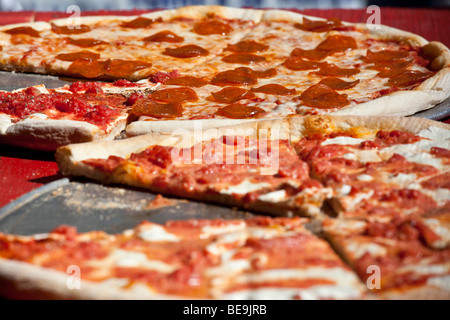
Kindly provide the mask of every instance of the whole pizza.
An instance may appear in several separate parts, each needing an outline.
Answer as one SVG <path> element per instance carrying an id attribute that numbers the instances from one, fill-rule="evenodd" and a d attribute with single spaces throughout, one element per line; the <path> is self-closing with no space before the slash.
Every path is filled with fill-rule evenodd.
<path id="1" fill-rule="evenodd" d="M 108 234 L 100 230 L 81 232 L 66 224 L 40 235 L 17 235 L 0 233 L 0 293 L 10 298 L 159 299 L 450 299 L 450 126 L 440 122 L 408 116 L 435 106 L 450 96 L 450 51 L 442 43 L 430 42 L 414 34 L 384 26 L 376 29 L 335 19 L 326 20 L 281 10 L 240 9 L 216 6 L 194 6 L 133 16 L 83 17 L 77 26 L 65 19 L 0 27 L 0 66 L 2 70 L 72 77 L 72 84 L 50 89 L 41 84 L 8 92 L 0 90 L 0 143 L 54 152 L 61 173 L 71 178 L 80 177 L 119 188 L 136 187 L 157 195 L 161 204 L 173 197 L 239 208 L 252 213 L 249 219 L 190 219 L 159 224 L 145 221 L 122 233 Z M 80 269 L 82 286 L 75 290 L 68 288 L 67 268 L 74 265 Z"/>

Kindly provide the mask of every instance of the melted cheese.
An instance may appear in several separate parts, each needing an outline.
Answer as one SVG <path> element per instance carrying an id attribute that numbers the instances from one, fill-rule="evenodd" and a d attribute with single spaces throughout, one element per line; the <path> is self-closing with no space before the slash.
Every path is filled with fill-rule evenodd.
<path id="1" fill-rule="evenodd" d="M 362 139 L 343 136 L 338 136 L 338 137 L 330 139 L 328 139 L 320 144 L 323 145 L 329 145 L 333 144 L 346 145 L 357 145 L 366 140 Z"/>
<path id="2" fill-rule="evenodd" d="M 259 200 L 267 202 L 271 202 L 274 203 L 284 201 L 287 196 L 286 191 L 284 190 L 279 190 L 275 191 L 261 195 L 258 198 Z"/>
<path id="3" fill-rule="evenodd" d="M 99 260 L 95 260 L 89 261 L 88 265 L 100 268 L 98 269 L 106 271 L 110 268 L 117 267 L 136 267 L 143 268 L 147 270 L 151 270 L 163 273 L 170 273 L 176 270 L 178 268 L 176 266 L 170 265 L 161 261 L 148 259 L 148 258 L 145 254 L 141 252 L 125 250 L 121 249 L 115 249 L 106 258 Z"/>
<path id="4" fill-rule="evenodd" d="M 181 240 L 175 235 L 168 232 L 161 226 L 151 224 L 153 225 L 149 225 L 141 226 L 139 230 L 138 237 L 146 241 L 151 241 L 151 242 L 155 241 L 158 242 L 160 241 L 177 242 Z"/>

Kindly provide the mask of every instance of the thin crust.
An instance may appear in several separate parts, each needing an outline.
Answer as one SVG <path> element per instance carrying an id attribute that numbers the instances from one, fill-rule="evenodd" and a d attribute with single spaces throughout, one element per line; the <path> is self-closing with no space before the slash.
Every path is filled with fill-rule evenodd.
<path id="1" fill-rule="evenodd" d="M 8 260 L 0 258 L 0 295 L 9 299 L 16 299 L 29 300 L 33 299 L 44 300 L 108 300 L 112 299 L 121 300 L 135 300 L 142 299 L 165 300 L 170 300 L 183 299 L 180 297 L 158 294 L 151 294 L 148 292 L 136 292 L 124 291 L 119 289 L 113 290 L 109 287 L 104 286 L 90 282 L 81 281 L 78 287 L 70 284 L 71 273 L 66 274 L 49 269 L 42 268 L 34 265 L 18 261 Z"/>

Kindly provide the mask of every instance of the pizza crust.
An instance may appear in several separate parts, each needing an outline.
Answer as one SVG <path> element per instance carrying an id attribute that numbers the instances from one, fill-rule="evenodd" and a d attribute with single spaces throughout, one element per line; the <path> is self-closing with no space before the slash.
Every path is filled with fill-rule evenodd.
<path id="1" fill-rule="evenodd" d="M 197 130 L 202 131 L 211 129 L 214 130 L 221 127 L 228 127 L 230 126 L 256 122 L 258 120 L 250 119 L 235 120 L 231 119 L 208 119 L 204 120 L 176 120 L 154 121 L 136 121 L 129 124 L 126 128 L 126 133 L 127 137 L 133 137 L 142 135 L 155 133 L 166 134 L 177 134 L 187 130 L 188 131 L 195 131 Z"/>
<path id="2" fill-rule="evenodd" d="M 17 299 L 30 300 L 34 299 L 43 300 L 108 300 L 112 299 L 125 300 L 131 299 L 136 300 L 140 299 L 169 300 L 182 299 L 181 297 L 158 294 L 154 294 L 149 291 L 126 291 L 107 284 L 98 284 L 91 282 L 81 281 L 79 288 L 75 287 L 70 281 L 71 274 L 43 268 L 19 261 L 9 260 L 0 258 L 0 295 L 9 299 Z"/>
<path id="3" fill-rule="evenodd" d="M 126 127 L 126 119 L 121 119 L 112 126 L 108 132 L 103 132 L 96 126 L 85 122 L 69 120 L 38 120 L 24 121 L 8 126 L 6 130 L 0 134 L 0 143 L 10 145 L 18 146 L 36 150 L 49 151 L 53 151 L 62 146 L 73 143 L 79 143 L 96 141 L 101 140 L 113 140 Z"/>

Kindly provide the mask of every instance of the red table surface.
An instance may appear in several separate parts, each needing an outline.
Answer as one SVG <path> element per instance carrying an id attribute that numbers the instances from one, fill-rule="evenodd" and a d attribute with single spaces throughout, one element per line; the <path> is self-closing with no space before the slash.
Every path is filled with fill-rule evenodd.
<path id="1" fill-rule="evenodd" d="M 27 150 L 19 148 L 4 146 L 0 146 L 0 208 L 15 200 L 21 196 L 45 184 L 63 178 L 60 174 L 52 153 Z M 399 8 L 381 8 L 381 24 L 397 28 L 417 34 L 430 41 L 439 41 L 450 47 L 450 31 L 449 27 L 450 9 L 421 9 Z M 364 9 L 311 9 L 301 10 L 291 9 L 294 11 L 313 16 L 328 18 L 336 17 L 344 21 L 355 22 L 366 22 L 371 15 Z M 26 11 L 24 12 L 0 12 L 0 25 L 7 24 L 38 21 L 46 21 L 71 16 L 64 12 L 40 12 Z M 155 10 L 131 10 L 129 11 L 88 11 L 82 12 L 82 16 L 95 15 L 135 15 Z M 444 121 L 450 124 L 450 118 Z"/>

